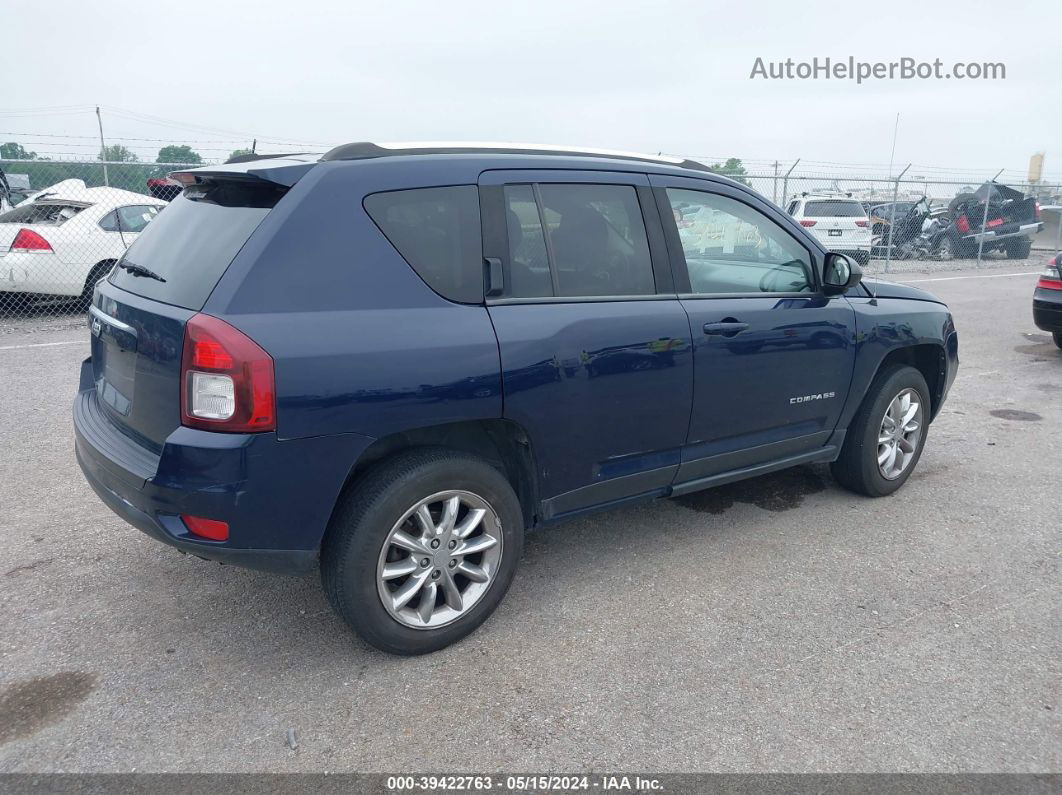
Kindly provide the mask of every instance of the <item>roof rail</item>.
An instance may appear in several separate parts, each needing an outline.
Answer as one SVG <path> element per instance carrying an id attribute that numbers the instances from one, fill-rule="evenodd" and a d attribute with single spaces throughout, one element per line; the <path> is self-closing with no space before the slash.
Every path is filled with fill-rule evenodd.
<path id="1" fill-rule="evenodd" d="M 335 147 L 320 157 L 322 161 L 352 160 L 411 155 L 492 153 L 498 154 L 567 155 L 582 157 L 593 157 L 648 162 L 707 172 L 709 168 L 700 162 L 675 157 L 608 150 L 548 145 L 513 143 L 473 142 L 376 143 L 368 142 L 355 142 Z"/>

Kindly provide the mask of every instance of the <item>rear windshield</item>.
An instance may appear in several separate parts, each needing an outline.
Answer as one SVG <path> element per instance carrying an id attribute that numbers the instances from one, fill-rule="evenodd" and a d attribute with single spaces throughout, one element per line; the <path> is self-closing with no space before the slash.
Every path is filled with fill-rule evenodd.
<path id="1" fill-rule="evenodd" d="M 110 282 L 123 290 L 169 304 L 195 310 L 201 309 L 228 266 L 269 211 L 283 194 L 285 189 L 266 183 L 256 186 L 228 181 L 206 186 L 192 186 L 160 212 L 132 244 L 120 262 L 144 267 L 161 277 L 165 282 L 118 267 L 111 271 Z"/>
<path id="2" fill-rule="evenodd" d="M 0 223 L 38 224 L 58 226 L 73 217 L 84 208 L 82 206 L 59 203 L 34 203 L 20 206 L 0 215 Z"/>
<path id="3" fill-rule="evenodd" d="M 803 217 L 862 217 L 866 215 L 861 203 L 854 201 L 820 200 L 806 202 Z"/>

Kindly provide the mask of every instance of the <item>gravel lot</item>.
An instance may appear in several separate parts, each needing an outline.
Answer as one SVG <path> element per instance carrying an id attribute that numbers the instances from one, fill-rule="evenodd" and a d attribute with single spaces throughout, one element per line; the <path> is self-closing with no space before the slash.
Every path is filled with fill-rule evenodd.
<path id="1" fill-rule="evenodd" d="M 331 614 L 315 578 L 281 578 L 200 561 L 153 542 L 112 515 L 84 484 L 73 457 L 69 409 L 88 338 L 80 319 L 0 320 L 0 759 L 0 771 L 616 771 L 1062 771 L 1062 529 L 1058 509 L 1062 432 L 1062 354 L 1031 323 L 1031 291 L 1041 259 L 978 271 L 902 275 L 948 300 L 960 331 L 961 371 L 913 479 L 894 497 L 871 501 L 840 490 L 823 467 L 803 468 L 683 498 L 609 513 L 532 535 L 510 595 L 481 631 L 446 651 L 413 660 L 388 657 L 363 645 Z"/>

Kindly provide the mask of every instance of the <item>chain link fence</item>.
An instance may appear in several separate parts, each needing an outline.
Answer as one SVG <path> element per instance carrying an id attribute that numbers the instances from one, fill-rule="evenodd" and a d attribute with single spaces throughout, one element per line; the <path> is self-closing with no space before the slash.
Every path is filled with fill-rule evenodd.
<path id="1" fill-rule="evenodd" d="M 181 189 L 166 176 L 172 171 L 199 164 L 36 160 L 0 160 L 0 309 L 0 318 L 26 317 L 63 314 L 74 315 L 84 312 L 96 281 L 104 276 L 136 237 Z"/>
<path id="2" fill-rule="evenodd" d="M 969 178 L 912 176 L 903 168 L 895 178 L 880 173 L 858 174 L 850 167 L 808 169 L 774 162 L 765 168 L 761 163 L 750 169 L 740 168 L 728 174 L 789 211 L 830 249 L 853 250 L 874 269 L 887 271 L 901 262 L 970 258 L 980 265 L 994 260 L 1021 259 L 1058 250 L 1062 232 L 1062 183 L 992 182 L 992 175 Z M 102 162 L 98 160 L 0 160 L 3 177 L 0 186 L 0 318 L 61 314 L 75 316 L 84 310 L 97 280 L 106 274 L 127 247 L 181 189 L 167 177 L 171 171 L 203 165 L 187 163 Z M 827 206 L 840 216 L 821 216 Z"/>

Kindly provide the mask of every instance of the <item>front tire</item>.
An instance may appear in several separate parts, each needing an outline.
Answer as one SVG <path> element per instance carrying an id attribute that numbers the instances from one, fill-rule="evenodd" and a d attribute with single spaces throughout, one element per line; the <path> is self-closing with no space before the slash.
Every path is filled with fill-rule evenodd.
<path id="1" fill-rule="evenodd" d="M 886 496 L 898 490 L 910 476 L 918 462 L 926 440 L 930 410 L 929 390 L 921 373 L 912 366 L 894 365 L 876 376 L 849 428 L 839 458 L 830 465 L 834 477 L 843 486 L 855 492 L 872 497 Z"/>
<path id="2" fill-rule="evenodd" d="M 1052 336 L 1054 343 L 1058 348 L 1062 349 L 1062 332 L 1053 332 Z"/>
<path id="3" fill-rule="evenodd" d="M 340 501 L 322 547 L 321 573 L 324 589 L 334 609 L 363 640 L 386 652 L 403 655 L 422 654 L 442 649 L 471 633 L 490 615 L 503 598 L 513 578 L 522 551 L 524 526 L 521 505 L 507 479 L 484 459 L 445 449 L 423 448 L 402 453 L 370 469 Z"/>

